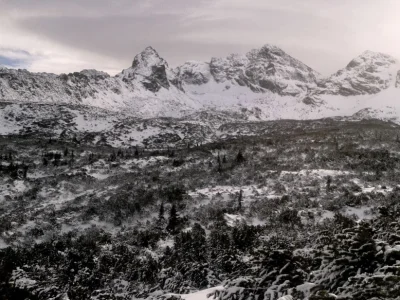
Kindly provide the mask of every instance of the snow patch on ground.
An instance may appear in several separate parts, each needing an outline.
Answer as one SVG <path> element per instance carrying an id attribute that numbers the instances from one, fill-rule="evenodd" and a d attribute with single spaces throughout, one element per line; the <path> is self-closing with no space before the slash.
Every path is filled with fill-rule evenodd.
<path id="1" fill-rule="evenodd" d="M 224 218 L 228 226 L 233 227 L 234 227 L 240 224 L 246 224 L 246 220 L 243 216 L 231 214 L 225 213 L 224 216 Z"/>
<path id="2" fill-rule="evenodd" d="M 196 292 L 188 294 L 181 294 L 180 296 L 185 300 L 206 300 L 210 299 L 209 296 L 213 294 L 215 291 L 224 289 L 223 286 L 219 286 L 207 289 L 206 289 Z"/>

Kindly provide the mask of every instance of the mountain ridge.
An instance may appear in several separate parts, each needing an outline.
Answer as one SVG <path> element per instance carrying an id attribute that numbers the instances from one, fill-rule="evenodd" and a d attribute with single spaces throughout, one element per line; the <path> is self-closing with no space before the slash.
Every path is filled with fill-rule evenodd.
<path id="1" fill-rule="evenodd" d="M 253 49 L 244 55 L 232 54 L 224 58 L 211 58 L 209 62 L 201 62 L 189 61 L 175 68 L 170 68 L 166 60 L 161 57 L 153 47 L 147 47 L 135 57 L 130 67 L 113 76 L 101 71 L 93 70 L 85 70 L 68 74 L 32 73 L 28 71 L 4 68 L 0 68 L 0 99 L 21 102 L 61 103 L 80 104 L 98 107 L 115 111 L 126 111 L 138 117 L 184 116 L 200 110 L 214 109 L 240 112 L 242 110 L 257 111 L 258 118 L 263 120 L 292 117 L 303 118 L 305 111 L 307 116 L 319 109 L 323 111 L 323 116 L 330 117 L 336 109 L 338 115 L 351 115 L 364 108 L 358 104 L 365 97 L 379 95 L 385 91 L 394 89 L 396 94 L 400 85 L 400 68 L 396 59 L 384 53 L 367 51 L 350 61 L 348 65 L 328 77 L 323 77 L 316 71 L 286 53 L 278 47 L 268 44 L 258 49 Z M 335 103 L 331 96 L 348 98 L 358 110 L 345 111 Z"/>

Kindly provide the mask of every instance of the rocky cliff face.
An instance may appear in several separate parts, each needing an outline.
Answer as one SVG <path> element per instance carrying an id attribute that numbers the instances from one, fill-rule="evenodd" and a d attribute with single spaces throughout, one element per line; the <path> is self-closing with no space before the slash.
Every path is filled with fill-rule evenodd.
<path id="1" fill-rule="evenodd" d="M 279 94 L 292 95 L 296 95 L 305 91 L 309 88 L 315 87 L 319 74 L 306 65 L 290 56 L 280 49 L 278 47 L 267 45 L 258 50 L 254 50 L 248 53 L 247 55 L 249 62 L 246 72 L 247 77 L 264 89 L 270 90 Z"/>
<path id="2" fill-rule="evenodd" d="M 375 94 L 389 87 L 393 80 L 394 73 L 391 69 L 396 65 L 397 61 L 392 57 L 385 54 L 367 51 L 351 61 L 345 68 L 340 70 L 328 78 L 319 82 L 319 86 L 322 93 L 333 94 L 348 96 L 371 94 Z"/>
<path id="3" fill-rule="evenodd" d="M 200 85 L 208 83 L 212 78 L 210 70 L 210 64 L 203 62 L 190 61 L 183 64 L 183 65 L 176 68 L 175 72 L 182 83 L 190 85 Z"/>

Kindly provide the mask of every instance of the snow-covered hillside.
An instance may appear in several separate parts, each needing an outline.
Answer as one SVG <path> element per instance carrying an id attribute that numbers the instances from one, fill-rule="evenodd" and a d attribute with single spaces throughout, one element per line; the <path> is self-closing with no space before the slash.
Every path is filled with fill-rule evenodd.
<path id="1" fill-rule="evenodd" d="M 59 103 L 90 106 L 117 112 L 121 111 L 135 117 L 145 118 L 164 117 L 184 117 L 202 111 L 226 111 L 232 114 L 246 115 L 248 120 L 305 119 L 338 116 L 350 116 L 362 111 L 364 116 L 392 120 L 400 123 L 400 67 L 397 60 L 385 54 L 367 51 L 354 59 L 344 68 L 327 78 L 323 78 L 315 71 L 275 46 L 267 45 L 253 50 L 244 55 L 232 54 L 225 58 L 213 58 L 208 62 L 189 61 L 176 68 L 171 68 L 165 60 L 152 47 L 148 47 L 135 57 L 131 66 L 113 77 L 103 72 L 91 70 L 59 75 L 0 68 L 0 100 L 16 102 Z"/>

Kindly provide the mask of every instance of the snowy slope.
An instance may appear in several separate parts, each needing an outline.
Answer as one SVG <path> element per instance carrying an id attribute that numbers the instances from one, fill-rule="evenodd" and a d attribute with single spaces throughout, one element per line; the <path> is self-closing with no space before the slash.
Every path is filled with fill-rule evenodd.
<path id="1" fill-rule="evenodd" d="M 116 112 L 88 106 L 59 104 L 15 103 L 0 102 L 0 135 L 25 135 L 45 137 L 69 141 L 77 141 L 93 145 L 107 145 L 126 148 L 134 146 L 146 146 L 152 148 L 165 148 L 169 146 L 185 146 L 189 143 L 192 144 L 208 142 L 215 139 L 215 128 L 211 122 L 171 118 L 140 119 L 133 117 L 128 113 Z"/>

